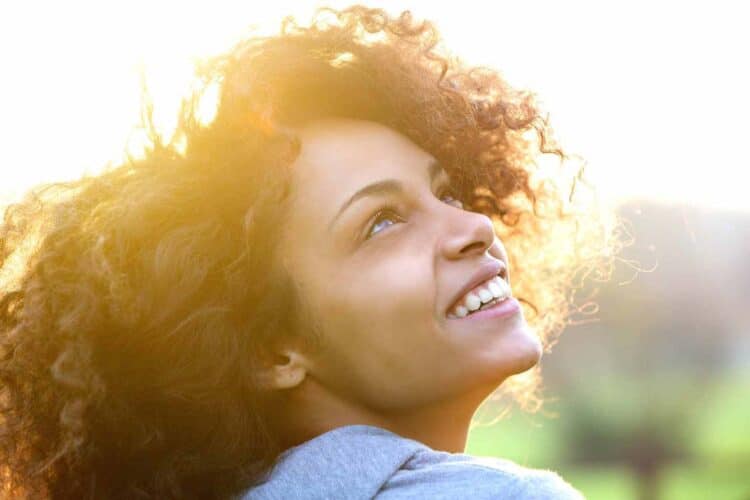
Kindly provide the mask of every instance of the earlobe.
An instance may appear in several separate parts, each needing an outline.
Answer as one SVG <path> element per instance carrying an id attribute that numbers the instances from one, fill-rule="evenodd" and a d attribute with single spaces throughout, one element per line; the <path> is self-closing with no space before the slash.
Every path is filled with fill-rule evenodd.
<path id="1" fill-rule="evenodd" d="M 291 389 L 301 384 L 307 374 L 307 370 L 305 366 L 304 359 L 298 352 L 291 350 L 279 353 L 274 357 L 275 359 L 266 363 L 262 369 L 258 381 L 262 389 L 273 390 Z"/>
<path id="2" fill-rule="evenodd" d="M 306 375 L 306 370 L 301 359 L 296 352 L 292 352 L 287 356 L 288 360 L 285 365 L 277 365 L 275 368 L 276 374 L 275 389 L 289 389 L 297 386 L 302 383 Z"/>

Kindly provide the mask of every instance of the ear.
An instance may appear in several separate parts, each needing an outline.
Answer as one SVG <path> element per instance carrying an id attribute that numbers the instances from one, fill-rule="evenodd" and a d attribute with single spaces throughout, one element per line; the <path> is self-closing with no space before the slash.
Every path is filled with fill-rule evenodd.
<path id="1" fill-rule="evenodd" d="M 262 390 L 277 390 L 290 389 L 295 387 L 302 383 L 307 374 L 307 360 L 301 350 L 296 347 L 289 345 L 282 347 L 274 348 L 272 352 L 267 353 L 260 361 L 257 380 Z"/>

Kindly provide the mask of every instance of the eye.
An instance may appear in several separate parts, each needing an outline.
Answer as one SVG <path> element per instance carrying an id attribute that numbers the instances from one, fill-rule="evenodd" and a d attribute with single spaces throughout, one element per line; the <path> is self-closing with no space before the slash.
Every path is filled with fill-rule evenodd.
<path id="1" fill-rule="evenodd" d="M 373 220 L 372 224 L 370 225 L 365 239 L 368 239 L 382 231 L 389 226 L 396 222 L 403 222 L 403 220 L 395 211 L 393 207 L 385 207 L 378 212 Z M 385 224 L 390 221 L 392 224 Z"/>
<path id="2" fill-rule="evenodd" d="M 450 186 L 446 186 L 440 190 L 440 199 L 448 198 L 449 199 L 448 203 L 458 208 L 463 209 L 464 207 L 463 203 L 457 199 L 455 191 Z"/>
<path id="3" fill-rule="evenodd" d="M 391 206 L 387 206 L 378 211 L 371 224 L 365 237 L 366 240 L 386 229 L 388 227 L 398 222 L 404 222 L 403 218 L 399 216 L 395 208 Z M 439 191 L 440 200 L 448 198 L 446 202 L 460 209 L 464 208 L 463 203 L 456 198 L 456 194 L 452 187 L 446 186 Z"/>

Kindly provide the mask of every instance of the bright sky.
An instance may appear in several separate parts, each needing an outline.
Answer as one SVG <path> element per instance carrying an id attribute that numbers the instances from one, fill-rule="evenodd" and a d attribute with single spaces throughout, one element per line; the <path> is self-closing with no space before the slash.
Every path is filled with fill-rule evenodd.
<path id="1" fill-rule="evenodd" d="M 409 8 L 416 17 L 434 20 L 450 50 L 469 63 L 496 67 L 513 83 L 535 90 L 549 111 L 554 127 L 568 149 L 589 159 L 588 173 L 604 197 L 615 203 L 635 196 L 750 212 L 750 196 L 743 180 L 750 166 L 747 153 L 750 79 L 746 54 L 750 36 L 741 2 L 601 2 L 475 1 L 448 2 L 416 1 L 361 2 L 396 12 Z M 118 159 L 138 114 L 138 67 L 145 65 L 162 120 L 174 112 L 179 95 L 189 81 L 192 58 L 222 51 L 254 24 L 265 30 L 275 30 L 281 17 L 294 13 L 303 24 L 320 2 L 277 0 L 272 3 L 243 1 L 159 2 L 72 2 L 4 2 L 0 8 L 0 55 L 4 74 L 0 80 L 0 126 L 2 154 L 0 165 L 0 200 L 14 197 L 36 182 L 72 178 Z M 329 1 L 326 5 L 340 8 L 351 2 Z"/>

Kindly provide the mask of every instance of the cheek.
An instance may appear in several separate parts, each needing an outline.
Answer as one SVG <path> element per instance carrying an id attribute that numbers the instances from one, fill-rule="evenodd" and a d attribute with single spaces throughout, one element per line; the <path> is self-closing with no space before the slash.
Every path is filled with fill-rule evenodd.
<path id="1" fill-rule="evenodd" d="M 337 287 L 337 293 L 329 294 L 321 308 L 326 323 L 331 331 L 344 336 L 350 345 L 357 348 L 378 348 L 383 349 L 390 347 L 394 350 L 412 342 L 416 342 L 422 337 L 419 333 L 432 324 L 432 310 L 433 298 L 428 289 L 415 279 L 397 278 L 386 273 L 382 274 L 374 273 L 369 275 L 362 275 L 359 282 L 343 284 Z"/>
<path id="2" fill-rule="evenodd" d="M 370 407 L 382 409 L 402 409 L 440 399 L 450 395 L 463 392 L 480 369 L 476 364 L 476 352 L 465 352 L 465 346 L 456 344 L 456 339 L 446 338 L 443 323 L 437 311 L 437 286 L 431 253 L 426 250 L 423 243 L 411 245 L 403 241 L 375 247 L 355 260 L 314 266 L 314 286 L 309 291 L 314 301 L 324 340 L 328 347 L 316 364 L 318 379 Z"/>
<path id="3" fill-rule="evenodd" d="M 413 401 L 415 392 L 422 390 L 432 377 L 429 372 L 445 358 L 446 353 L 435 352 L 440 347 L 435 340 L 436 332 L 433 310 L 433 293 L 425 277 L 416 277 L 413 267 L 409 279 L 397 272 L 375 269 L 360 275 L 360 281 L 337 285 L 338 293 L 326 292 L 320 308 L 321 320 L 326 341 L 330 346 L 322 370 L 326 372 L 327 382 L 334 384 L 343 383 L 351 391 L 374 406 L 385 407 Z"/>
<path id="4" fill-rule="evenodd" d="M 347 311 L 347 316 L 354 316 L 356 321 L 364 328 L 371 327 L 380 331 L 382 336 L 392 331 L 400 342 L 408 341 L 408 337 L 395 333 L 419 327 L 418 332 L 422 330 L 434 316 L 435 286 L 431 272 L 423 262 L 416 262 L 412 259 L 401 259 L 393 258 L 386 262 L 361 268 L 367 272 L 360 272 L 357 281 L 344 286 L 346 294 L 336 297 L 335 309 Z"/>
<path id="5" fill-rule="evenodd" d="M 338 313 L 345 312 L 366 317 L 370 316 L 383 317 L 393 314 L 402 315 L 404 311 L 424 309 L 425 305 L 433 302 L 435 295 L 434 275 L 431 266 L 431 261 L 424 252 L 390 251 L 386 242 L 376 242 L 380 245 L 362 253 L 358 258 L 352 259 L 341 266 L 330 265 L 328 277 L 319 287 L 321 296 L 326 298 L 324 306 Z M 390 243 L 393 247 L 397 243 Z"/>

